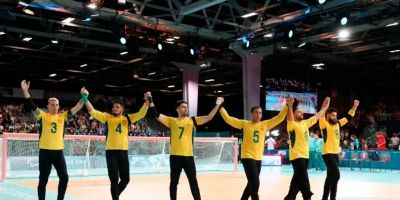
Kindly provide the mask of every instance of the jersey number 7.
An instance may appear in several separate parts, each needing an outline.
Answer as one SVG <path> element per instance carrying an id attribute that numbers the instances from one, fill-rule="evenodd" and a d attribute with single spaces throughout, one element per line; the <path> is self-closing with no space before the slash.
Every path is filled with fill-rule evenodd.
<path id="1" fill-rule="evenodd" d="M 178 127 L 178 128 L 180 131 L 179 139 L 181 139 L 184 131 L 184 127 Z"/>

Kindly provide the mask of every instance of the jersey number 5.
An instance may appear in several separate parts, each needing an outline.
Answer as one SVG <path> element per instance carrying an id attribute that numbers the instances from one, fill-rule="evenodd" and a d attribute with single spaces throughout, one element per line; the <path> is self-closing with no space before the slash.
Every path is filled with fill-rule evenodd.
<path id="1" fill-rule="evenodd" d="M 258 143 L 259 141 L 259 131 L 254 131 L 253 136 L 253 141 L 254 143 Z"/>

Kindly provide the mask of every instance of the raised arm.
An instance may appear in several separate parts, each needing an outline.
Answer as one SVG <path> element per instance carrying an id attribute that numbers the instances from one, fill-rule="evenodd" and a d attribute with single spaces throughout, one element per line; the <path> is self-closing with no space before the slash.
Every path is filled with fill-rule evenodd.
<path id="1" fill-rule="evenodd" d="M 243 127 L 243 120 L 238 119 L 234 117 L 232 117 L 230 116 L 225 109 L 225 108 L 222 107 L 220 110 L 220 113 L 225 122 L 231 126 L 237 129 L 242 129 Z"/>
<path id="2" fill-rule="evenodd" d="M 320 111 L 314 115 L 315 119 L 317 120 L 325 115 L 326 110 L 329 108 L 330 102 L 330 97 L 326 97 L 324 101 L 322 106 L 321 107 Z"/>
<path id="3" fill-rule="evenodd" d="M 289 98 L 287 101 L 288 110 L 287 113 L 287 121 L 294 121 L 293 108 L 294 98 Z"/>
<path id="4" fill-rule="evenodd" d="M 40 119 L 40 118 L 39 114 L 41 110 L 35 105 L 29 93 L 30 83 L 25 80 L 24 79 L 21 83 L 21 89 L 25 98 L 25 105 L 28 110 L 32 111 L 35 116 L 36 119 Z"/>
<path id="5" fill-rule="evenodd" d="M 95 109 L 91 103 L 89 102 L 88 97 L 89 93 L 87 89 L 83 87 L 81 90 L 82 101 L 85 105 L 89 113 L 95 110 Z"/>
<path id="6" fill-rule="evenodd" d="M 24 79 L 21 83 L 21 89 L 23 93 L 25 98 L 29 98 L 31 97 L 29 93 L 30 83 L 31 82 L 28 82 L 25 80 Z"/>
<path id="7" fill-rule="evenodd" d="M 80 99 L 74 107 L 70 109 L 71 114 L 74 115 L 79 111 L 82 109 L 84 104 L 82 99 Z"/>
<path id="8" fill-rule="evenodd" d="M 224 99 L 222 97 L 218 97 L 216 101 L 216 105 L 215 106 L 208 115 L 204 116 L 200 116 L 198 117 L 201 122 L 201 124 L 204 124 L 208 122 L 213 119 L 213 118 L 218 111 L 219 108 L 222 103 L 223 103 Z"/>
<path id="9" fill-rule="evenodd" d="M 262 123 L 266 126 L 267 126 L 267 129 L 270 129 L 276 126 L 284 120 L 287 115 L 288 110 L 288 106 L 286 104 L 283 109 L 282 109 L 278 115 L 268 120 L 263 121 Z"/>
<path id="10" fill-rule="evenodd" d="M 349 115 L 353 115 L 351 116 L 354 117 L 356 111 L 359 105 L 359 100 L 356 99 L 355 101 L 354 99 L 353 106 L 349 112 Z"/>
<path id="11" fill-rule="evenodd" d="M 98 120 L 102 123 L 105 123 L 107 121 L 107 117 L 105 113 L 97 111 L 89 101 L 88 98 L 89 93 L 87 89 L 83 87 L 81 90 L 82 101 L 85 105 L 90 115 L 94 117 L 94 118 Z"/>
<path id="12" fill-rule="evenodd" d="M 353 106 L 347 114 L 343 118 L 339 120 L 340 125 L 343 126 L 347 124 L 351 119 L 352 118 L 353 118 L 357 109 L 359 105 L 359 100 L 354 100 L 353 105 Z"/>
<path id="13" fill-rule="evenodd" d="M 146 98 L 149 105 L 148 114 L 151 117 L 156 119 L 163 124 L 169 128 L 169 117 L 160 113 L 158 113 L 155 107 L 152 96 L 150 92 L 148 92 L 145 94 L 145 98 Z"/>
<path id="14" fill-rule="evenodd" d="M 137 121 L 145 117 L 149 107 L 149 95 L 152 95 L 148 93 L 150 92 L 148 92 L 144 94 L 144 98 L 146 101 L 138 112 L 131 115 L 129 115 L 129 117 L 132 123 Z M 153 106 L 154 108 L 154 103 Z"/>

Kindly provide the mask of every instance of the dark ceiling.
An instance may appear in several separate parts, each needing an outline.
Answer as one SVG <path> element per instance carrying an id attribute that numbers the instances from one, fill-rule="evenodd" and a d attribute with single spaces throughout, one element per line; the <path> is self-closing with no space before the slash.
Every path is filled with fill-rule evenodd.
<path id="1" fill-rule="evenodd" d="M 17 87 L 21 79 L 25 78 L 33 81 L 36 88 L 74 91 L 84 85 L 98 92 L 111 93 L 144 91 L 149 88 L 168 94 L 180 93 L 182 88 L 182 75 L 179 63 L 185 63 L 200 69 L 200 95 L 214 95 L 216 91 L 221 91 L 225 95 L 240 95 L 242 90 L 242 79 L 241 58 L 229 46 L 234 43 L 242 43 L 236 40 L 244 36 L 251 38 L 251 47 L 242 51 L 256 53 L 266 46 L 272 46 L 274 51 L 263 57 L 263 70 L 262 77 L 283 76 L 317 82 L 341 82 L 351 77 L 361 83 L 383 82 L 400 85 L 398 81 L 400 52 L 393 51 L 400 48 L 400 26 L 393 23 L 400 23 L 400 1 L 354 0 L 331 0 L 321 5 L 315 0 L 253 0 L 249 1 L 233 0 L 143 0 L 137 1 L 127 0 L 124 5 L 118 4 L 116 0 L 106 1 L 96 0 L 98 8 L 90 11 L 86 6 L 90 1 L 58 0 L 37 0 L 26 2 L 29 6 L 24 6 L 13 0 L 0 0 L 0 32 L 4 32 L 0 37 L 0 86 Z M 350 39 L 342 40 L 336 35 L 340 28 L 347 28 L 351 33 Z M 348 16 L 350 22 L 344 27 L 337 23 L 342 16 Z M 127 37 L 127 45 L 122 45 L 119 41 L 121 36 Z M 191 47 L 198 49 L 195 56 L 190 56 L 189 51 Z M 240 16 L 256 11 L 256 16 L 245 18 Z M 319 70 L 311 66 L 316 63 L 326 64 Z M 156 45 L 164 41 L 163 51 L 159 52 Z M 286 36 L 289 30 L 294 30 L 294 37 L 290 39 Z M 70 23 L 61 22 L 68 17 L 76 18 Z M 180 37 L 166 44 L 167 38 Z M 270 33 L 272 37 L 263 37 Z M 52 78 L 49 74 L 58 74 Z M 167 88 L 173 84 L 176 88 Z M 206 67 L 198 66 L 207 63 Z M 205 81 L 214 78 L 213 82 Z M 30 37 L 30 41 L 23 40 Z"/>

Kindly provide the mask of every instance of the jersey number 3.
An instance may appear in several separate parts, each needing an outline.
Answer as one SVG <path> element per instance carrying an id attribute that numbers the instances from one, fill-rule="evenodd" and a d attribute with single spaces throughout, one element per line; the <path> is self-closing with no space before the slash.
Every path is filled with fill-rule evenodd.
<path id="1" fill-rule="evenodd" d="M 57 124 L 53 122 L 52 124 L 51 122 L 51 133 L 56 133 L 57 131 Z"/>

